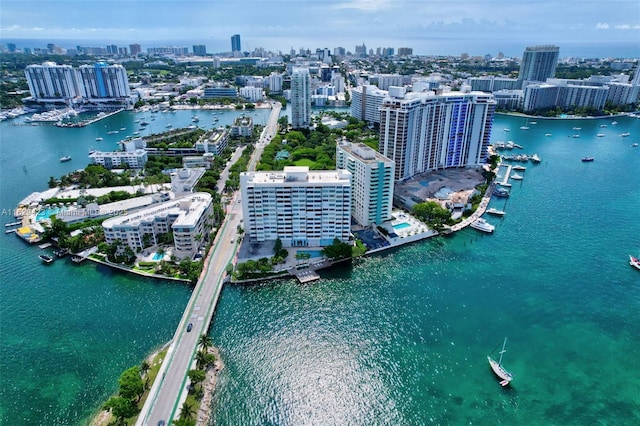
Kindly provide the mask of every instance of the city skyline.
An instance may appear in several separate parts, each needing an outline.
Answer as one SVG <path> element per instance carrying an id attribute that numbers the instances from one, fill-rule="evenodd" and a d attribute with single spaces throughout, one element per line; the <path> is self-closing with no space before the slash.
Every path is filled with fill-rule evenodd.
<path id="1" fill-rule="evenodd" d="M 8 1 L 1 4 L 0 37 L 1 41 L 35 39 L 103 41 L 123 44 L 168 41 L 205 44 L 209 53 L 230 51 L 230 36 L 240 33 L 244 52 L 258 47 L 288 53 L 290 48 L 341 47 L 353 52 L 356 46 L 365 43 L 367 48 L 412 46 L 415 54 L 487 54 L 502 50 L 508 55 L 519 55 L 526 45 L 555 44 L 561 46 L 571 44 L 583 44 L 593 42 L 629 45 L 640 38 L 640 7 L 637 2 L 629 0 L 615 0 L 602 7 L 602 3 L 590 0 L 581 2 L 582 6 L 553 2 L 522 3 L 492 0 L 481 5 L 467 0 L 451 3 L 427 4 L 414 0 L 330 0 L 320 3 L 274 0 L 266 2 L 245 0 L 240 8 L 237 3 L 190 2 L 188 6 L 176 1 L 153 2 L 142 0 L 126 3 L 126 14 L 112 2 L 94 1 L 90 2 L 66 1 L 53 3 L 42 1 Z M 640 55 L 640 48 L 629 47 L 631 52 Z"/>

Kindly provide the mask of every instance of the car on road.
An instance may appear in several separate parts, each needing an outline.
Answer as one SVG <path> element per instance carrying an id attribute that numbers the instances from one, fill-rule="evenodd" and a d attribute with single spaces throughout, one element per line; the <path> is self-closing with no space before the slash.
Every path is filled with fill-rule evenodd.
<path id="1" fill-rule="evenodd" d="M 191 324 L 190 322 L 187 326 L 187 332 L 190 332 L 192 330 L 193 326 L 192 322 Z"/>
<path id="2" fill-rule="evenodd" d="M 160 420 L 159 422 L 158 420 L 158 426 L 165 426 L 165 424 L 166 424 L 164 420 Z"/>

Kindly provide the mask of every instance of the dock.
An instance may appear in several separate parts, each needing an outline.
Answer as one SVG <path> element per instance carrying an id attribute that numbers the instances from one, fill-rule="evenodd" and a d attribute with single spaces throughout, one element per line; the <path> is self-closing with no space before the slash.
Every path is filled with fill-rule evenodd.
<path id="1" fill-rule="evenodd" d="M 295 271 L 293 275 L 295 275 L 299 282 L 303 284 L 314 281 L 320 279 L 320 276 L 313 270 L 304 270 L 300 271 Z"/>
<path id="2" fill-rule="evenodd" d="M 45 249 L 51 247 L 52 245 L 52 244 L 47 242 L 47 243 L 40 244 L 38 247 L 41 249 Z"/>

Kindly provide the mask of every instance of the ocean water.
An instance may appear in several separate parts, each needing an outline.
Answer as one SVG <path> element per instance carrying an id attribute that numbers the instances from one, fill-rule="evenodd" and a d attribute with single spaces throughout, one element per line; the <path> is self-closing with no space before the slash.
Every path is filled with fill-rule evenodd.
<path id="1" fill-rule="evenodd" d="M 636 424 L 640 422 L 640 325 L 636 319 L 640 306 L 640 273 L 628 265 L 628 254 L 640 255 L 640 148 L 631 148 L 631 143 L 640 141 L 640 121 L 621 117 L 615 127 L 610 120 L 540 120 L 527 132 L 519 130 L 525 119 L 497 115 L 492 140 L 512 140 L 524 146 L 523 153 L 537 153 L 544 159 L 537 167 L 529 164 L 522 181 L 513 185 L 511 198 L 491 202 L 507 212 L 505 218 L 486 218 L 497 227 L 493 236 L 466 229 L 449 238 L 426 241 L 360 260 L 353 265 L 321 273 L 324 279 L 305 286 L 286 280 L 250 287 L 225 286 L 210 332 L 226 363 L 214 395 L 214 424 L 513 424 Z M 61 259 L 46 267 L 36 257 L 42 250 L 25 244 L 12 235 L 0 236 L 0 425 L 84 425 L 87 419 L 116 388 L 119 374 L 170 339 L 192 291 L 188 286 L 127 276 L 93 264 L 75 266 Z M 106 135 L 110 129 L 135 129 L 137 119 L 151 114 L 123 113 L 82 129 L 60 129 L 48 126 L 17 126 L 19 120 L 0 122 L 0 201 L 3 223 L 11 221 L 10 211 L 31 191 L 44 189 L 49 178 L 85 166 L 88 149 L 113 149 L 122 135 Z M 503 364 L 516 376 L 511 388 L 500 388 L 485 359 L 505 337 L 509 338 Z M 171 122 L 176 127 L 190 124 L 193 111 L 157 115 L 150 125 L 158 132 Z M 200 125 L 213 126 L 212 112 L 199 111 Z M 229 124 L 234 112 L 221 113 L 220 125 Z M 74 158 L 68 163 L 58 162 L 61 150 Z M 579 161 L 585 155 L 596 157 L 592 164 Z M 569 137 L 579 125 L 581 138 Z"/>
<path id="2" fill-rule="evenodd" d="M 522 182 L 514 182 L 509 199 L 493 199 L 491 205 L 506 210 L 505 218 L 486 218 L 497 227 L 494 235 L 485 235 L 468 228 L 448 238 L 430 240 L 366 258 L 350 266 L 322 273 L 322 280 L 306 286 L 287 280 L 251 287 L 225 286 L 215 317 L 211 334 L 226 363 L 213 399 L 214 425 L 378 424 L 402 425 L 589 424 L 631 425 L 640 423 L 640 324 L 637 320 L 640 305 L 640 272 L 628 266 L 628 254 L 640 254 L 640 148 L 630 146 L 640 138 L 640 121 L 632 119 L 602 120 L 540 120 L 527 131 L 519 130 L 525 119 L 497 115 L 492 140 L 512 140 L 524 146 L 523 153 L 537 153 L 543 160 L 537 167 L 529 163 Z M 506 336 L 508 341 L 502 364 L 516 377 L 509 388 L 502 388 L 489 368 L 486 356 L 495 352 Z M 581 163 L 584 155 L 596 157 L 594 163 Z M 572 138 L 573 127 L 581 127 L 580 138 Z M 628 130 L 632 137 L 618 136 Z"/>

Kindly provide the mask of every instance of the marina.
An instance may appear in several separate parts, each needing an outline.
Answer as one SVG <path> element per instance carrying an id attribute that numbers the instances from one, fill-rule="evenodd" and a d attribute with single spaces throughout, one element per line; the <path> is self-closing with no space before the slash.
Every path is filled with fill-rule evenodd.
<path id="1" fill-rule="evenodd" d="M 635 301 L 629 297 L 637 286 L 638 271 L 628 264 L 628 253 L 638 253 L 637 240 L 629 231 L 637 222 L 637 193 L 634 181 L 640 162 L 628 139 L 616 145 L 597 141 L 593 130 L 600 122 L 582 124 L 583 138 L 568 140 L 566 129 L 578 121 L 541 120 L 518 141 L 529 152 L 538 152 L 545 161 L 527 170 L 527 185 L 516 185 L 506 207 L 502 198 L 490 201 L 509 213 L 505 219 L 491 218 L 498 230 L 489 236 L 468 228 L 448 238 L 427 240 L 320 273 L 321 279 L 302 287 L 294 278 L 251 287 L 224 286 L 210 333 L 226 364 L 212 401 L 214 424 L 240 424 L 255 419 L 246 413 L 264 412 L 263 395 L 275 395 L 274 410 L 300 416 L 300 389 L 305 390 L 320 412 L 328 406 L 335 414 L 359 404 L 369 408 L 356 414 L 372 425 L 381 414 L 397 424 L 421 424 L 421 413 L 429 412 L 438 424 L 464 424 L 469 417 L 487 419 L 486 424 L 519 424 L 532 417 L 546 423 L 588 424 L 591 418 L 606 418 L 618 425 L 629 421 L 624 402 L 636 399 L 639 350 L 632 337 L 640 332 L 627 314 L 635 309 Z M 2 282 L 21 282 L 3 289 L 3 312 L 22 325 L 21 330 L 5 330 L 0 350 L 7 368 L 1 372 L 15 387 L 1 390 L 1 399 L 13 401 L 2 418 L 27 419 L 20 424 L 36 424 L 45 417 L 55 424 L 80 424 L 116 390 L 118 375 L 170 339 L 192 289 L 186 286 L 131 277 L 90 262 L 75 265 L 66 257 L 44 267 L 37 257 L 38 249 L 10 236 L 1 239 Z M 59 163 L 59 147 L 50 145 L 50 126 L 14 126 L 4 121 L 0 139 L 30 140 L 29 155 L 5 142 L 3 148 L 13 161 L 2 168 L 2 202 L 13 207 L 30 192 L 43 190 L 50 175 L 58 176 L 82 166 L 76 163 L 105 131 L 102 123 L 80 129 L 62 143 L 74 162 Z M 515 378 L 516 395 L 508 386 L 503 394 L 486 359 L 487 353 L 505 335 L 510 336 L 503 365 Z M 586 151 L 616 173 L 604 175 L 576 160 Z M 551 373 L 559 363 L 575 366 L 564 373 L 572 388 L 558 386 Z M 136 115 L 122 112 L 108 128 L 131 127 Z M 640 132 L 636 121 L 620 117 L 617 131 Z M 498 115 L 494 128 L 518 127 L 521 121 Z M 500 308 L 500 322 L 485 310 L 487 293 Z M 344 380 L 332 382 L 332 391 L 326 393 L 322 379 L 344 370 Z M 588 219 L 557 208 L 561 204 L 591 211 Z M 523 273 L 523 266 L 534 259 L 545 267 Z M 628 194 L 611 203 L 602 203 L 604 194 Z M 537 395 L 537 404 L 525 404 L 519 395 Z M 612 228 L 600 226 L 613 217 L 622 225 Z M 31 160 L 34 152 L 48 165 L 41 168 Z M 309 378 L 318 378 L 319 388 L 307 387 Z M 48 348 L 35 359 L 30 354 L 41 348 Z M 608 271 L 606 281 L 598 277 L 603 267 Z M 607 373 L 622 368 L 626 377 Z M 177 124 L 181 111 L 168 115 Z M 182 125 L 190 123 L 191 112 L 186 113 Z M 159 115 L 153 126 L 164 127 Z M 534 375 L 526 365 L 538 365 Z M 22 164 L 29 165 L 29 174 L 22 172 Z M 28 346 L 20 336 L 30 334 Z M 543 138 L 545 131 L 559 136 Z M 593 252 L 602 254 L 595 263 Z M 393 370 L 393 377 L 380 373 Z M 57 392 L 44 392 L 53 385 Z M 415 389 L 433 389 L 426 394 Z M 566 257 L 568 247 L 575 255 Z M 566 179 L 579 173 L 580 179 Z"/>

